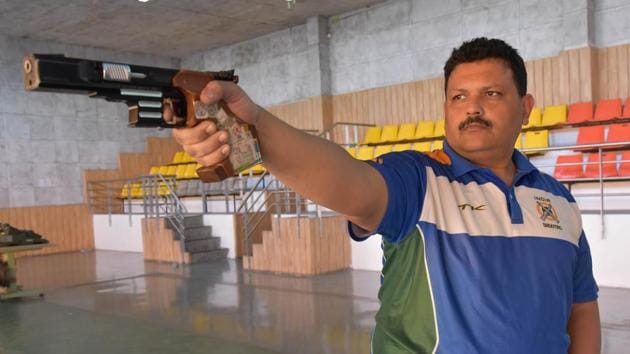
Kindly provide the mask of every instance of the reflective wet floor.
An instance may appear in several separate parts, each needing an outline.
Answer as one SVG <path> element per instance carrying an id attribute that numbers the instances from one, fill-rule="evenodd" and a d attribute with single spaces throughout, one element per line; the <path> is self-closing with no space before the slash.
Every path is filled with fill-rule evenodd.
<path id="1" fill-rule="evenodd" d="M 144 262 L 141 254 L 133 253 L 98 251 L 22 258 L 18 260 L 18 278 L 25 287 L 43 289 L 45 299 L 27 299 L 0 303 L 0 353 L 91 353 L 369 353 L 371 332 L 374 326 L 374 317 L 379 305 L 376 297 L 379 283 L 379 272 L 349 270 L 313 277 L 295 277 L 255 272 L 243 272 L 239 263 L 232 260 L 181 267 L 163 263 Z M 604 339 L 604 353 L 625 353 L 630 346 L 630 290 L 602 288 L 600 294 Z"/>

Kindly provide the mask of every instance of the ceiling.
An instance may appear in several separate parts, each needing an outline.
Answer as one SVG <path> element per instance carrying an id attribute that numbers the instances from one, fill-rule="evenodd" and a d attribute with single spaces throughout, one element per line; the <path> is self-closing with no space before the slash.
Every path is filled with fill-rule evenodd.
<path id="1" fill-rule="evenodd" d="M 154 0 L 144 3 L 133 0 L 0 0 L 0 34 L 9 36 L 60 42 L 70 44 L 176 57 L 185 57 L 191 54 L 253 38 L 293 26 L 305 23 L 307 18 L 317 15 L 329 16 L 369 6 L 383 0 L 300 0 L 288 10 L 286 0 Z"/>

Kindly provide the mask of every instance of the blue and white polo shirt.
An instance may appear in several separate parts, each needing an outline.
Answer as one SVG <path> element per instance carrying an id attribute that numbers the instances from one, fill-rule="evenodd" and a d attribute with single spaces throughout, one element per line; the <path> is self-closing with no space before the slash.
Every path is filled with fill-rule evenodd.
<path id="1" fill-rule="evenodd" d="M 512 186 L 508 186 L 488 169 L 479 167 L 455 153 L 445 141 L 444 149 L 426 154 L 410 151 L 386 154 L 379 159 L 379 163 L 371 163 L 384 177 L 388 190 L 388 206 L 383 219 L 375 232 L 383 236 L 384 259 L 382 284 L 379 293 L 381 307 L 376 316 L 377 323 L 372 342 L 374 353 L 566 353 L 569 346 L 567 325 L 573 304 L 596 300 L 598 289 L 593 277 L 589 246 L 582 229 L 580 213 L 575 201 L 565 187 L 551 177 L 539 171 L 516 149 L 512 157 L 518 170 Z"/>

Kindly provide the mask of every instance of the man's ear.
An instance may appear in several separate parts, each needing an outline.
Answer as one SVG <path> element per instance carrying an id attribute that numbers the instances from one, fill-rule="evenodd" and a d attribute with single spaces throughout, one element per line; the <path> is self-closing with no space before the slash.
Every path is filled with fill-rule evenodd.
<path id="1" fill-rule="evenodd" d="M 530 94 L 526 94 L 521 100 L 522 108 L 522 112 L 523 116 L 521 117 L 522 121 L 522 125 L 527 125 L 529 122 L 529 118 L 531 111 L 534 107 L 535 101 L 534 97 Z"/>

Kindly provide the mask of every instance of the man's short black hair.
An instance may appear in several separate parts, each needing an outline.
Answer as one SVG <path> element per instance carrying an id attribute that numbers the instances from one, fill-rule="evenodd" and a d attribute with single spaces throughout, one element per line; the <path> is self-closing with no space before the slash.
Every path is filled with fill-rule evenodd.
<path id="1" fill-rule="evenodd" d="M 465 42 L 458 48 L 454 48 L 444 67 L 445 87 L 445 92 L 450 75 L 457 65 L 464 63 L 469 63 L 487 59 L 500 59 L 506 62 L 510 66 L 518 92 L 521 97 L 527 93 L 527 75 L 525 65 L 523 59 L 514 48 L 502 40 L 498 39 L 489 39 L 485 37 L 480 37 Z"/>

